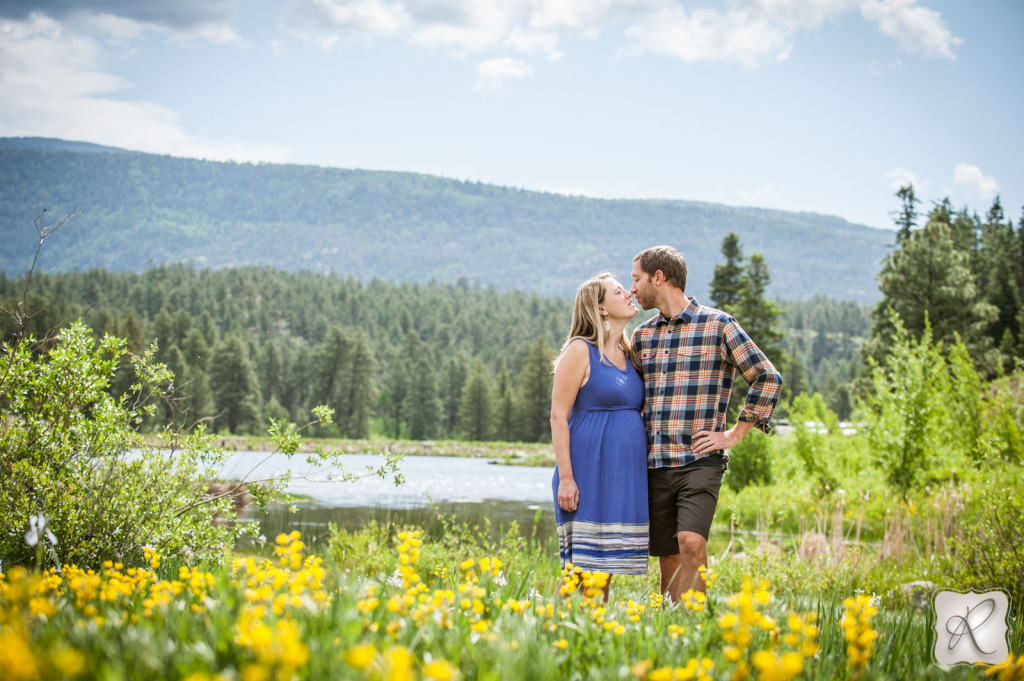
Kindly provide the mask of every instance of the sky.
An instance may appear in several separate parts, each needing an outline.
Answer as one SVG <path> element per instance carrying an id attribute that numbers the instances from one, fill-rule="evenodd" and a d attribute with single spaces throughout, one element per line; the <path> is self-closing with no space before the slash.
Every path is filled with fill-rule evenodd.
<path id="1" fill-rule="evenodd" d="M 1021 220 L 1024 194 L 1024 2 L 1015 0 L 411 0 L 0 0 L 0 137 L 53 137 L 184 157 L 415 172 L 526 189 L 605 198 L 679 199 L 820 213 L 875 227 L 891 228 L 900 185 L 912 183 L 925 211 L 942 197 L 983 216 L 997 195 L 1013 222 Z"/>

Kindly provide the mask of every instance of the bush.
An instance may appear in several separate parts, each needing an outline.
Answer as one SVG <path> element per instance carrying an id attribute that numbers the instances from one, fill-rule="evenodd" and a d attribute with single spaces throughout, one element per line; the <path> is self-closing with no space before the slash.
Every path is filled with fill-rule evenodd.
<path id="1" fill-rule="evenodd" d="M 774 479 L 772 466 L 773 452 L 773 445 L 770 437 L 754 434 L 750 434 L 731 450 L 728 471 L 723 480 L 729 487 L 738 492 L 749 485 L 758 483 L 766 485 L 773 483 Z"/>
<path id="2" fill-rule="evenodd" d="M 959 535 L 950 540 L 953 574 L 957 575 L 956 583 L 965 588 L 973 587 L 978 590 L 1000 587 L 1009 592 L 1011 603 L 1024 615 L 1024 523 L 1024 517 L 1021 513 L 1021 501 L 1024 497 L 1021 467 L 1010 465 L 992 471 L 989 484 L 974 497 L 971 504 L 971 511 L 962 518 Z"/>
<path id="3" fill-rule="evenodd" d="M 0 559 L 4 565 L 33 563 L 43 557 L 42 547 L 53 561 L 95 568 L 105 559 L 133 563 L 141 561 L 143 547 L 149 544 L 167 556 L 200 557 L 218 553 L 235 538 L 236 529 L 230 496 L 208 496 L 204 471 L 214 467 L 222 454 L 210 448 L 210 441 L 201 428 L 164 450 L 145 446 L 136 429 L 142 418 L 153 410 L 144 402 L 173 378 L 164 366 L 151 362 L 151 354 L 131 358 L 139 381 L 128 394 L 116 399 L 107 391 L 126 352 L 124 340 L 108 336 L 97 342 L 85 325 L 77 323 L 59 333 L 44 351 L 29 338 L 0 347 L 0 522 Z M 33 547 L 25 540 L 32 522 L 38 525 L 40 516 L 45 518 L 56 547 L 43 531 Z"/>

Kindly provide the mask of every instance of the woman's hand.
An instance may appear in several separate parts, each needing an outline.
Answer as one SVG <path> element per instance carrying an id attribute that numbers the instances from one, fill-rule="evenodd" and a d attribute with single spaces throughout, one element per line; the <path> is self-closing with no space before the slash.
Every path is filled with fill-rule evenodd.
<path id="1" fill-rule="evenodd" d="M 560 480 L 557 494 L 559 506 L 565 511 L 570 512 L 576 511 L 579 500 L 579 491 L 573 479 L 566 480 Z"/>

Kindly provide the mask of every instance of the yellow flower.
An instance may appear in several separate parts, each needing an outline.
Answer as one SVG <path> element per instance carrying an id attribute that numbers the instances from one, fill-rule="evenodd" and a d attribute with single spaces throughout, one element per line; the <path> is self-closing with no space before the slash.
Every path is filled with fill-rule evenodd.
<path id="1" fill-rule="evenodd" d="M 344 658 L 349 664 L 357 669 L 362 670 L 366 669 L 372 662 L 375 656 L 375 651 L 373 646 L 368 643 L 363 645 L 357 645 L 351 648 L 345 653 Z"/>
<path id="2" fill-rule="evenodd" d="M 563 650 L 567 649 L 568 645 L 568 641 L 565 639 L 560 639 L 560 640 L 553 642 L 553 646 L 558 649 Z"/>
<path id="3" fill-rule="evenodd" d="M 241 668 L 239 675 L 241 681 L 268 681 L 270 677 L 270 672 L 262 666 L 255 664 L 247 664 Z"/>
<path id="4" fill-rule="evenodd" d="M 25 637 L 18 633 L 9 630 L 0 634 L 0 666 L 12 681 L 20 681 L 24 679 L 34 679 L 38 677 L 38 670 L 34 656 Z"/>
<path id="5" fill-rule="evenodd" d="M 435 660 L 425 664 L 422 669 L 423 677 L 435 681 L 454 681 L 457 677 L 458 672 L 451 664 L 443 660 Z"/>
<path id="6" fill-rule="evenodd" d="M 76 676 L 82 673 L 86 668 L 87 662 L 85 654 L 72 648 L 61 648 L 53 654 L 53 662 L 55 667 L 65 676 Z"/>
<path id="7" fill-rule="evenodd" d="M 413 663 L 414 659 L 412 653 L 407 649 L 403 647 L 397 647 L 390 650 L 385 656 L 385 665 L 386 673 L 384 678 L 388 681 L 411 681 L 413 678 Z"/>

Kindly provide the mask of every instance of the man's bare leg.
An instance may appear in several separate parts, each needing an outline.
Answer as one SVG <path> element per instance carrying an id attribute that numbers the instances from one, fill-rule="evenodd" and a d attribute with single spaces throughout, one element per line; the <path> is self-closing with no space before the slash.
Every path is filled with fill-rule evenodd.
<path id="1" fill-rule="evenodd" d="M 699 534 L 691 532 L 680 532 L 677 537 L 680 549 L 680 554 L 659 557 L 661 576 L 661 592 L 670 594 L 673 602 L 679 603 L 681 594 L 692 588 L 696 592 L 706 593 L 706 585 L 699 571 L 701 565 L 707 566 L 707 540 Z"/>

